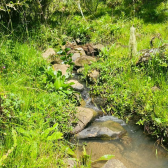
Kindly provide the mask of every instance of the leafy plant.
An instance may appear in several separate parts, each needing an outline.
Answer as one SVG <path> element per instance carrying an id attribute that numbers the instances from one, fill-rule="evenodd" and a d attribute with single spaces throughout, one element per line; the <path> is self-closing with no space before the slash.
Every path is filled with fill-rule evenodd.
<path id="1" fill-rule="evenodd" d="M 72 83 L 66 83 L 66 78 L 64 74 L 63 76 L 61 71 L 55 71 L 49 66 L 44 70 L 44 74 L 41 77 L 41 81 L 44 85 L 45 88 L 49 91 L 62 91 L 67 94 L 72 94 L 73 90 L 72 91 L 71 85 L 75 83 L 71 82 Z"/>
<path id="2" fill-rule="evenodd" d="M 115 156 L 113 155 L 106 155 L 102 156 L 98 159 L 94 161 L 91 160 L 91 156 L 87 154 L 84 144 L 83 146 L 83 150 L 82 154 L 79 159 L 77 157 L 75 153 L 76 152 L 73 152 L 70 148 L 70 151 L 68 147 L 67 150 L 68 148 L 68 154 L 74 157 L 75 158 L 69 158 L 76 161 L 77 161 L 78 166 L 82 167 L 84 166 L 85 168 L 85 166 L 89 167 L 96 162 L 101 161 L 105 161 L 109 160 Z"/>
<path id="3" fill-rule="evenodd" d="M 71 66 L 75 65 L 74 64 L 72 61 L 72 55 L 74 54 L 68 52 L 72 49 L 68 48 L 65 48 L 64 52 L 63 50 L 61 50 L 58 52 L 57 53 L 61 55 L 62 55 L 61 60 L 63 60 L 65 64 L 67 64 Z"/>

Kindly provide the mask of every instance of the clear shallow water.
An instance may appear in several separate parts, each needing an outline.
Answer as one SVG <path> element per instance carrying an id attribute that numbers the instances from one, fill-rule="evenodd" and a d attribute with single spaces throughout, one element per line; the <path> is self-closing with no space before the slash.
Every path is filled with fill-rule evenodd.
<path id="1" fill-rule="evenodd" d="M 81 143 L 85 142 L 87 143 L 86 149 L 87 153 L 91 155 L 92 160 L 95 160 L 102 156 L 106 154 L 110 154 L 115 155 L 115 159 L 117 159 L 124 163 L 124 165 L 128 168 L 168 168 L 168 153 L 164 150 L 156 145 L 155 141 L 153 140 L 149 137 L 144 134 L 142 129 L 139 126 L 135 125 L 129 125 L 123 124 L 120 119 L 118 119 L 118 123 L 119 121 L 127 131 L 129 133 L 121 139 L 109 141 L 95 140 L 81 140 L 80 139 L 79 144 L 83 144 Z M 117 118 L 112 116 L 104 116 L 99 118 L 96 122 L 100 122 L 115 119 L 112 121 L 117 121 Z M 95 164 L 91 167 L 96 168 L 100 168 L 106 162 L 103 162 Z M 77 150 L 77 154 L 80 155 L 82 151 L 82 147 Z"/>
<path id="2" fill-rule="evenodd" d="M 123 126 L 127 131 L 127 135 L 123 137 L 120 139 L 108 141 L 96 140 L 79 140 L 79 147 L 76 152 L 78 156 L 82 155 L 83 150 L 81 145 L 85 142 L 87 143 L 86 149 L 87 153 L 91 155 L 91 160 L 96 160 L 102 156 L 108 154 L 115 155 L 115 157 L 114 158 L 119 160 L 128 168 L 168 168 L 168 152 L 166 151 L 162 148 L 157 146 L 157 143 L 148 136 L 146 136 L 143 132 L 142 128 L 140 126 L 133 124 L 126 124 L 124 121 L 113 116 L 103 116 L 98 118 L 93 122 L 101 122 L 111 120 L 117 122 Z M 83 99 L 86 103 L 86 107 L 94 109 L 96 111 L 101 111 L 97 106 L 93 104 L 89 94 L 89 90 L 84 83 L 81 84 L 84 84 L 85 88 L 81 93 Z M 96 164 L 92 165 L 92 168 L 100 168 L 106 163 L 104 162 L 99 162 Z M 75 79 L 78 79 L 78 76 L 75 76 Z"/>

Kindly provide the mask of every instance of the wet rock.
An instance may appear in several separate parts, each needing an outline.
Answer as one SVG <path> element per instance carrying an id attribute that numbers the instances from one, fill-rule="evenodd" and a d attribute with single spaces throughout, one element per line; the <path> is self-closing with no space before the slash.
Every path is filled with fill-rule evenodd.
<path id="1" fill-rule="evenodd" d="M 96 58 L 89 56 L 82 56 L 78 58 L 74 61 L 75 66 L 80 67 L 82 67 L 86 64 L 90 65 L 92 62 L 96 62 Z"/>
<path id="2" fill-rule="evenodd" d="M 100 97 L 102 96 L 98 96 L 96 97 L 92 97 L 92 101 L 94 105 L 95 104 L 100 108 L 105 107 L 107 99 L 105 98 Z"/>
<path id="3" fill-rule="evenodd" d="M 104 166 L 101 168 L 126 168 L 123 163 L 116 159 L 111 159 L 109 160 L 108 160 Z"/>
<path id="4" fill-rule="evenodd" d="M 72 133 L 75 134 L 79 132 L 85 128 L 87 124 L 93 120 L 97 114 L 95 111 L 89 108 L 79 107 L 77 107 L 77 112 L 76 116 L 78 119 L 79 120 L 77 124 L 73 130 Z"/>
<path id="5" fill-rule="evenodd" d="M 131 138 L 127 135 L 126 135 L 122 137 L 121 140 L 122 144 L 126 147 L 132 147 L 132 143 L 133 143 Z"/>
<path id="6" fill-rule="evenodd" d="M 56 71 L 60 70 L 62 73 L 62 75 L 66 75 L 67 72 L 66 72 L 69 66 L 70 65 L 60 64 L 54 64 L 53 67 L 54 70 Z"/>
<path id="7" fill-rule="evenodd" d="M 107 121 L 103 122 L 96 122 L 94 123 L 89 127 L 78 133 L 76 136 L 78 139 L 85 139 L 89 138 L 100 139 L 105 139 L 105 140 L 109 139 L 113 140 L 111 139 L 117 139 L 121 137 L 125 134 L 126 134 L 126 131 L 120 124 L 113 121 Z"/>
<path id="8" fill-rule="evenodd" d="M 80 53 L 74 53 L 72 56 L 72 60 L 73 62 L 78 58 L 80 57 Z"/>
<path id="9" fill-rule="evenodd" d="M 70 83 L 73 82 L 74 84 L 70 86 L 75 90 L 78 91 L 82 91 L 84 88 L 84 86 L 76 80 L 70 80 L 66 83 Z"/>
<path id="10" fill-rule="evenodd" d="M 88 74 L 89 80 L 89 81 L 94 82 L 96 82 L 100 74 L 99 71 L 95 70 L 94 70 Z"/>
<path id="11" fill-rule="evenodd" d="M 80 101 L 80 105 L 83 107 L 87 106 L 86 105 L 86 103 L 83 99 Z"/>
<path id="12" fill-rule="evenodd" d="M 117 117 L 110 115 L 105 115 L 101 117 L 96 119 L 97 122 L 109 121 L 110 120 L 118 123 L 123 126 L 123 125 L 127 125 L 126 124 L 122 119 L 120 119 Z"/>

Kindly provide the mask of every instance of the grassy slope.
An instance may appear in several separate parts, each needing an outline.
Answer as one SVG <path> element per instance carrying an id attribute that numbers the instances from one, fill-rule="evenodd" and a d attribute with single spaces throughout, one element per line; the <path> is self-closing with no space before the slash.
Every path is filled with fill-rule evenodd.
<path id="1" fill-rule="evenodd" d="M 134 18 L 132 13 L 133 9 L 132 6 L 121 4 L 114 9 L 108 8 L 105 4 L 100 4 L 97 11 L 94 15 L 90 15 L 84 9 L 84 14 L 86 18 L 87 22 L 83 20 L 79 12 L 72 11 L 72 6 L 63 12 L 54 13 L 52 17 L 52 26 L 41 26 L 37 32 L 33 30 L 29 32 L 31 37 L 27 40 L 30 42 L 24 44 L 12 41 L 10 37 L 1 39 L 1 49 L 0 53 L 1 59 L 0 89 L 6 111 L 1 114 L 1 135 L 2 139 L 1 144 L 0 157 L 5 155 L 14 143 L 11 132 L 13 126 L 17 131 L 17 145 L 14 152 L 9 153 L 3 163 L 4 167 L 13 167 L 17 165 L 20 167 L 36 167 L 38 163 L 38 167 L 59 166 L 63 167 L 64 163 L 63 158 L 67 157 L 67 146 L 65 141 L 56 140 L 55 143 L 49 142 L 42 138 L 41 134 L 55 123 L 59 124 L 56 132 L 68 133 L 70 129 L 70 119 L 74 111 L 74 102 L 67 96 L 58 92 L 48 92 L 43 83 L 43 72 L 40 71 L 47 66 L 41 57 L 41 52 L 37 51 L 37 48 L 43 50 L 49 46 L 55 47 L 61 40 L 72 39 L 68 37 L 82 38 L 85 42 L 89 39 L 94 43 L 102 43 L 108 47 L 104 50 L 100 57 L 100 61 L 90 66 L 86 66 L 84 74 L 86 76 L 87 72 L 92 69 L 96 69 L 100 70 L 101 74 L 100 80 L 95 84 L 93 94 L 99 94 L 103 97 L 107 97 L 107 105 L 105 109 L 107 112 L 116 113 L 129 120 L 130 116 L 134 115 L 138 116 L 139 124 L 144 124 L 146 129 L 158 137 L 166 137 L 168 120 L 167 111 L 167 68 L 164 68 L 166 60 L 162 60 L 159 56 L 154 57 L 148 66 L 143 68 L 135 67 L 135 64 L 139 56 L 130 60 L 128 47 L 129 37 L 129 30 L 133 23 L 136 28 L 136 33 L 138 50 L 150 48 L 149 42 L 154 35 L 160 34 L 163 42 L 168 42 L 167 31 L 167 20 L 168 14 L 163 3 L 156 4 L 153 0 L 149 2 L 153 2 L 151 9 L 148 4 L 144 5 L 136 4 L 136 17 Z M 154 44 L 157 48 L 162 44 L 161 41 L 156 39 Z M 158 86 L 161 89 L 155 92 L 150 89 L 154 86 Z M 22 127 L 26 132 L 17 129 Z M 57 18 L 61 18 L 59 23 Z"/>
<path id="2" fill-rule="evenodd" d="M 1 130 L 0 134 L 1 138 L 0 155 L 1 160 L 0 161 L 1 166 L 6 167 L 28 167 L 55 167 L 59 166 L 63 167 L 67 167 L 62 159 L 68 157 L 67 151 L 69 148 L 65 140 L 61 141 L 58 139 L 62 138 L 62 133 L 65 134 L 71 131 L 71 120 L 74 114 L 75 108 L 75 102 L 65 94 L 61 92 L 49 92 L 45 87 L 43 80 L 45 80 L 46 76 L 42 70 L 48 66 L 44 60 L 42 59 L 41 52 L 37 51 L 33 45 L 29 44 L 23 44 L 10 40 L 3 39 L 1 42 L 1 49 L 0 53 L 1 59 L 0 90 L 2 101 L 2 108 L 0 124 Z M 54 136 L 54 142 L 46 139 L 54 132 L 49 132 L 44 138 L 43 136 L 45 131 L 52 127 L 56 122 L 58 125 L 54 130 L 58 134 Z M 16 132 L 13 136 L 11 133 L 13 128 Z M 12 138 L 16 135 L 16 143 Z M 15 151 L 11 151 L 13 147 Z M 14 145 L 14 141 L 16 145 Z"/>

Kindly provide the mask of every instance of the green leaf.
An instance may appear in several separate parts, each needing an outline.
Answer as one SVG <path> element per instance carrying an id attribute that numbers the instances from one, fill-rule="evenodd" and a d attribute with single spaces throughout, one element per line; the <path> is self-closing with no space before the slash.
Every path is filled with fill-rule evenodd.
<path id="1" fill-rule="evenodd" d="M 71 50 L 70 48 L 65 48 L 65 52 L 67 52 Z"/>
<path id="2" fill-rule="evenodd" d="M 58 124 L 59 123 L 56 123 L 52 126 L 54 127 L 48 128 L 41 134 L 42 139 L 45 139 L 51 131 L 52 131 L 57 128 Z"/>
<path id="3" fill-rule="evenodd" d="M 76 158 L 76 155 L 74 151 L 71 151 L 73 150 L 68 147 L 66 149 L 66 150 L 68 154 Z"/>
<path id="4" fill-rule="evenodd" d="M 31 135 L 32 134 L 28 131 L 27 131 L 20 127 L 15 128 L 17 129 L 17 131 L 27 137 L 30 137 Z"/>
<path id="5" fill-rule="evenodd" d="M 47 137 L 47 141 L 51 140 L 52 141 L 56 140 L 61 139 L 63 138 L 63 134 L 60 132 L 54 132 L 52 135 Z"/>
<path id="6" fill-rule="evenodd" d="M 154 120 L 159 124 L 163 123 L 162 122 L 161 118 L 155 118 Z"/>
<path id="7" fill-rule="evenodd" d="M 112 158 L 116 156 L 114 155 L 105 155 L 96 160 L 92 162 L 93 164 L 93 162 L 102 161 L 110 160 Z"/>

